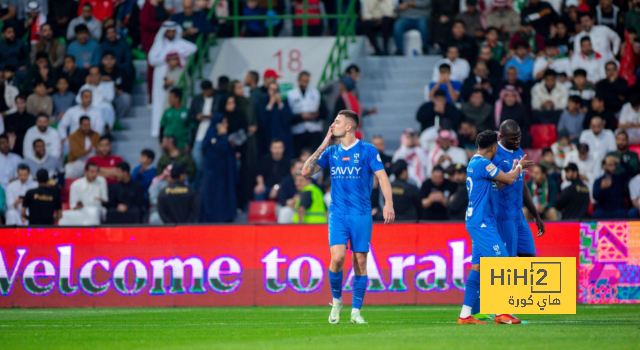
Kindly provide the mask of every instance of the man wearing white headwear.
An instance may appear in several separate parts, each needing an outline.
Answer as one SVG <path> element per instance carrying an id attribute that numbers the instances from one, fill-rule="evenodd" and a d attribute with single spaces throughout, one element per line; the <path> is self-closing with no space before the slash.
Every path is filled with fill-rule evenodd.
<path id="1" fill-rule="evenodd" d="M 79 106 L 82 102 L 81 96 L 83 91 L 88 90 L 92 91 L 92 101 L 91 105 L 99 110 L 105 123 L 107 124 L 112 131 L 115 120 L 115 110 L 112 104 L 115 97 L 115 86 L 113 81 L 103 81 L 101 78 L 100 67 L 94 66 L 89 69 L 89 73 L 87 77 L 87 83 L 81 87 L 76 97 L 76 102 Z"/>
<path id="2" fill-rule="evenodd" d="M 166 58 L 168 53 L 172 51 L 177 52 L 184 61 L 198 50 L 196 45 L 182 38 L 182 30 L 181 26 L 174 22 L 169 21 L 163 24 L 155 38 L 154 43 L 149 52 L 148 57 L 149 64 L 154 67 L 153 77 L 152 98 L 152 115 L 151 136 L 158 137 L 160 130 L 160 121 L 162 117 L 165 97 L 164 80 L 167 68 Z"/>

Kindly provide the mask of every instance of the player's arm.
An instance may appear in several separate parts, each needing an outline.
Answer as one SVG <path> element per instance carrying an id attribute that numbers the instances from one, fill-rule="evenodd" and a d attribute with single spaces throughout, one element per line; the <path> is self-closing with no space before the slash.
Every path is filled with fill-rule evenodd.
<path id="1" fill-rule="evenodd" d="M 392 189 L 387 175 L 385 170 L 382 169 L 375 172 L 376 177 L 378 178 L 379 184 L 381 190 L 385 200 L 385 204 L 383 210 L 383 215 L 386 225 L 393 223 L 395 219 L 395 214 L 393 206 L 392 193 Z"/>
<path id="2" fill-rule="evenodd" d="M 522 172 L 522 167 L 523 166 L 518 163 L 514 163 L 514 165 L 511 171 L 507 173 L 501 171 L 492 179 L 498 182 L 506 185 L 510 185 L 514 183 L 518 178 L 520 175 L 521 170 Z M 526 157 L 526 154 L 522 159 L 523 161 Z"/>
<path id="3" fill-rule="evenodd" d="M 313 154 L 305 163 L 302 169 L 299 174 L 305 177 L 310 178 L 315 174 L 321 171 L 322 167 L 318 166 L 318 162 L 321 156 L 330 144 L 333 134 L 330 128 L 325 138 L 320 146 Z"/>
<path id="4" fill-rule="evenodd" d="M 529 211 L 533 216 L 536 224 L 538 228 L 538 232 L 537 237 L 542 236 L 545 232 L 545 226 L 539 214 L 535 205 L 532 200 L 530 191 L 527 185 L 523 181 L 523 204 Z"/>

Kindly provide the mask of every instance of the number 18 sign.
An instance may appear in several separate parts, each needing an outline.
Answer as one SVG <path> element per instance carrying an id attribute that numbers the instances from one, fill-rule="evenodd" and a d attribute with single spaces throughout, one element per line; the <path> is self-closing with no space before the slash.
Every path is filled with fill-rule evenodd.
<path id="1" fill-rule="evenodd" d="M 526 258 L 520 257 L 507 258 L 497 257 L 481 257 L 480 272 L 480 312 L 487 314 L 576 314 L 576 257 L 561 257 L 557 258 L 541 257 Z"/>

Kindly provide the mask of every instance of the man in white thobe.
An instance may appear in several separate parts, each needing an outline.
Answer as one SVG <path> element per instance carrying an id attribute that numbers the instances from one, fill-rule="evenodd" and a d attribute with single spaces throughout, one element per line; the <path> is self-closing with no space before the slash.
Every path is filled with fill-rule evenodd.
<path id="1" fill-rule="evenodd" d="M 82 101 L 81 95 L 84 90 L 92 90 L 92 106 L 100 110 L 103 119 L 112 131 L 115 120 L 115 110 L 113 106 L 113 102 L 115 97 L 115 86 L 113 81 L 102 81 L 99 67 L 94 67 L 89 68 L 89 73 L 87 77 L 87 83 L 81 87 L 77 96 L 76 97 L 76 103 L 81 105 Z"/>
<path id="2" fill-rule="evenodd" d="M 34 158 L 33 142 L 38 139 L 42 140 L 45 144 L 46 154 L 57 159 L 60 159 L 61 153 L 61 142 L 59 133 L 54 129 L 49 126 L 48 117 L 42 113 L 36 120 L 36 124 L 28 129 L 25 135 L 23 143 L 23 155 L 25 159 Z"/>
<path id="3" fill-rule="evenodd" d="M 8 183 L 13 180 L 17 178 L 17 171 L 18 165 L 22 162 L 22 158 L 16 154 L 9 152 L 10 148 L 8 137 L 4 134 L 0 134 L 0 186 L 6 191 Z"/>
<path id="4" fill-rule="evenodd" d="M 319 90 L 310 85 L 310 74 L 304 70 L 298 76 L 298 87 L 287 92 L 287 102 L 292 112 L 293 116 L 291 124 L 291 131 L 293 135 L 294 152 L 297 154 L 304 148 L 314 147 L 322 141 L 323 133 L 323 122 L 320 113 L 321 96 Z"/>
<path id="5" fill-rule="evenodd" d="M 28 221 L 26 219 L 24 222 L 20 214 L 25 194 L 29 190 L 38 187 L 38 184 L 32 178 L 30 174 L 30 170 L 28 166 L 24 164 L 20 164 L 18 167 L 18 179 L 8 184 L 5 192 L 6 200 L 6 210 L 5 212 L 7 225 L 28 225 Z"/>
<path id="6" fill-rule="evenodd" d="M 106 217 L 106 210 L 101 204 L 108 202 L 108 193 L 107 184 L 105 178 L 98 175 L 98 166 L 93 163 L 88 163 L 85 167 L 85 176 L 73 182 L 70 189 L 70 198 L 69 203 L 71 210 L 67 210 L 63 211 L 62 217 L 59 222 L 59 226 L 69 226 L 73 225 L 84 226 L 95 226 L 100 225 L 100 221 Z"/>
<path id="7" fill-rule="evenodd" d="M 91 129 L 101 135 L 104 133 L 105 123 L 101 115 L 100 110 L 92 106 L 92 90 L 85 90 L 79 94 L 81 98 L 80 104 L 69 108 L 65 113 L 59 123 L 57 128 L 61 139 L 63 141 L 67 139 L 69 135 L 76 131 L 79 127 L 80 118 L 83 116 L 89 117 L 91 121 Z"/>
<path id="8" fill-rule="evenodd" d="M 621 40 L 618 34 L 610 28 L 604 25 L 596 25 L 592 13 L 586 12 L 580 15 L 580 20 L 583 30 L 574 37 L 574 54 L 581 51 L 580 41 L 583 37 L 588 36 L 590 37 L 592 45 L 594 51 L 599 53 L 604 56 L 612 58 L 616 56 L 619 50 L 621 44 Z"/>
<path id="9" fill-rule="evenodd" d="M 441 130 L 437 139 L 437 146 L 429 152 L 429 160 L 427 174 L 432 174 L 434 166 L 440 165 L 443 169 L 447 169 L 448 166 L 454 164 L 467 165 L 468 161 L 466 151 L 461 148 L 455 146 L 457 143 L 457 138 L 448 130 Z"/>
<path id="10" fill-rule="evenodd" d="M 605 156 L 608 152 L 617 151 L 617 146 L 615 141 L 615 137 L 612 131 L 604 128 L 604 122 L 600 116 L 594 116 L 590 122 L 590 129 L 582 131 L 579 140 L 580 143 L 586 143 L 589 147 L 589 152 L 597 164 L 600 165 Z"/>

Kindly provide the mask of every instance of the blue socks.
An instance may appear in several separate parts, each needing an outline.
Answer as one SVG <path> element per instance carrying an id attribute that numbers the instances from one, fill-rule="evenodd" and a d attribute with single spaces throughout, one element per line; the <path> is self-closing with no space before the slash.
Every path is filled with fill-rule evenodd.
<path id="1" fill-rule="evenodd" d="M 340 299 L 342 295 L 342 293 L 343 271 L 337 272 L 333 272 L 329 269 L 329 278 L 331 289 L 332 295 L 334 299 Z"/>
<path id="2" fill-rule="evenodd" d="M 465 293 L 463 305 L 473 307 L 479 299 L 480 280 L 480 276 L 479 271 L 471 270 L 468 277 L 466 281 Z M 479 304 L 478 307 L 479 310 Z"/>
<path id="3" fill-rule="evenodd" d="M 355 275 L 353 285 L 353 300 L 352 309 L 361 309 L 363 302 L 368 282 L 368 275 L 361 276 Z"/>
<path id="4" fill-rule="evenodd" d="M 480 311 L 480 298 L 478 298 L 474 304 L 472 308 L 471 313 L 473 315 L 478 314 Z"/>

